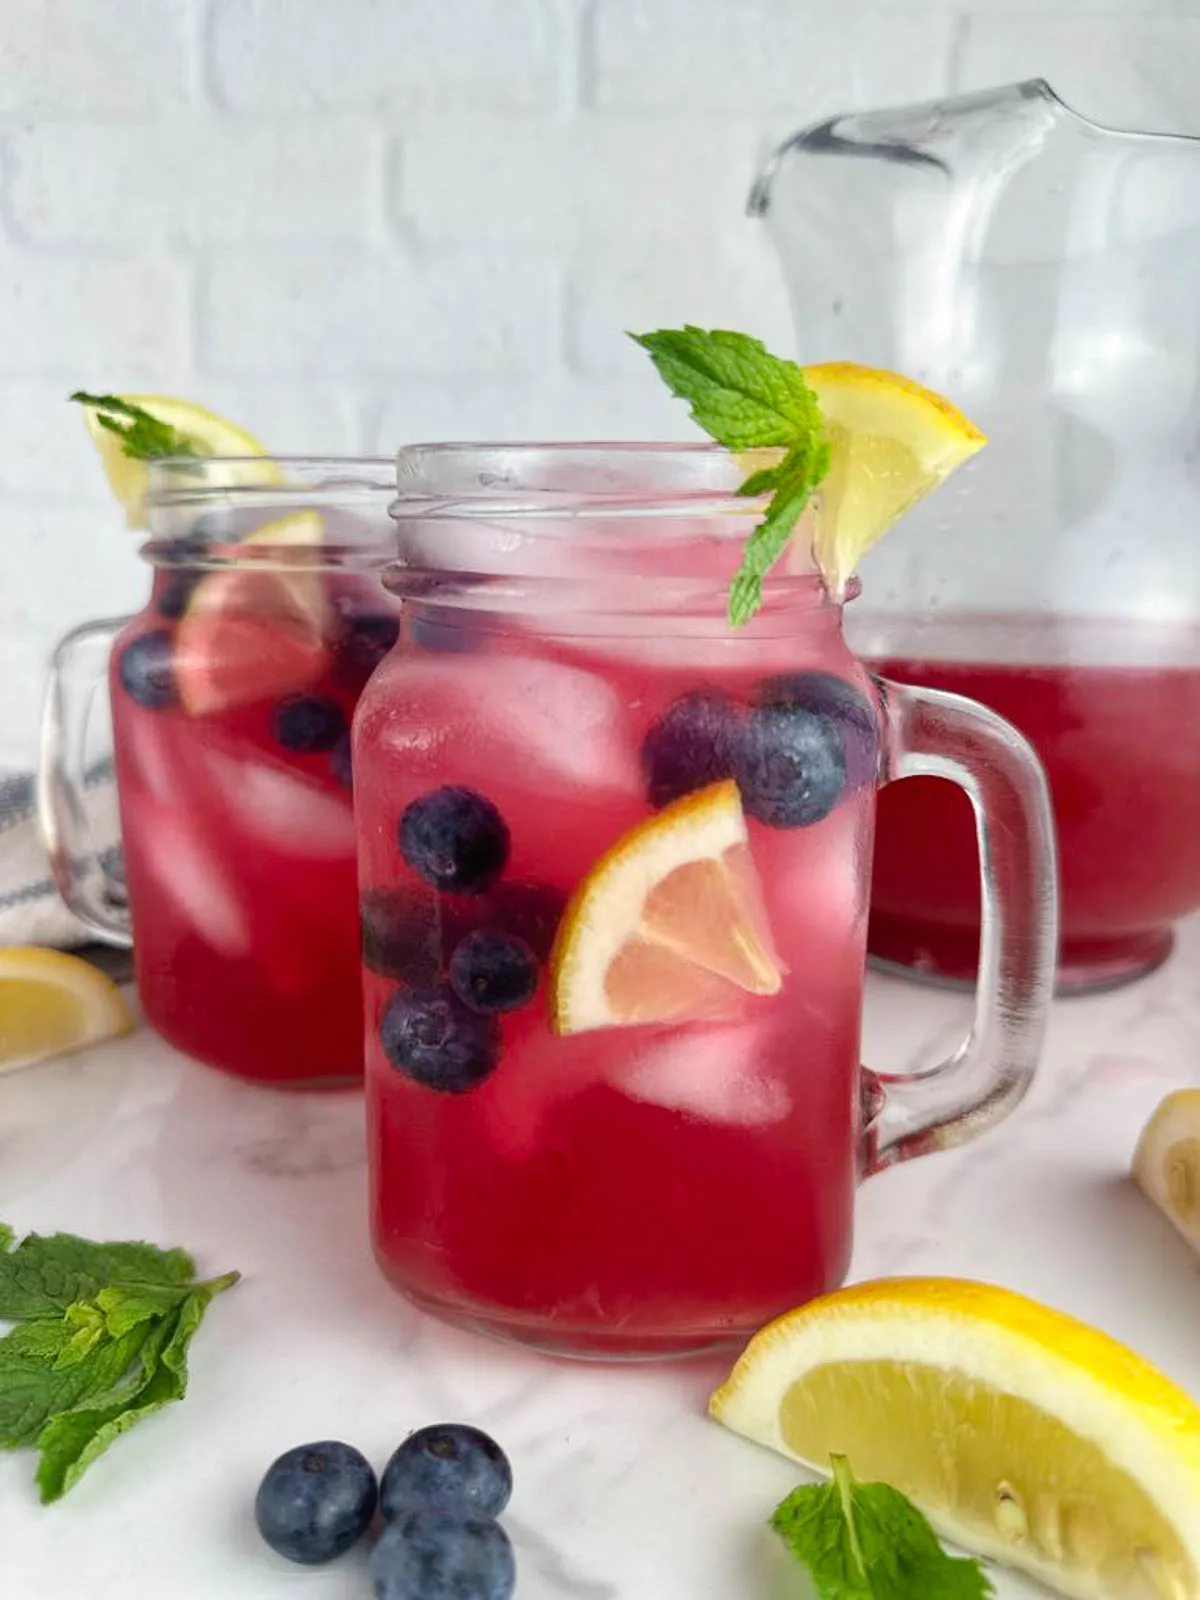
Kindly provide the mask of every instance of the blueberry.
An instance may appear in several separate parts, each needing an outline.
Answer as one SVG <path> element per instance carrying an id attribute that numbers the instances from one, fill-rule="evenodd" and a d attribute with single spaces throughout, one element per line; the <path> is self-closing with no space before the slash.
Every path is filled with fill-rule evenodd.
<path id="1" fill-rule="evenodd" d="M 381 1043 L 392 1066 L 423 1086 L 444 1093 L 455 1094 L 469 1092 L 490 1075 L 498 1063 L 499 1034 L 496 1021 L 465 1006 L 447 985 L 399 990 L 388 1004 L 381 1026 Z"/>
<path id="2" fill-rule="evenodd" d="M 406 1509 L 433 1508 L 452 1515 L 498 1517 L 507 1506 L 514 1485 L 511 1467 L 505 1452 L 489 1435 L 471 1425 L 448 1423 L 427 1426 L 411 1434 L 393 1453 L 381 1477 L 380 1507 L 383 1517 L 389 1521 Z"/>
<path id="3" fill-rule="evenodd" d="M 762 685 L 757 698 L 763 704 L 798 706 L 828 718 L 838 726 L 845 752 L 847 786 L 855 790 L 875 783 L 879 758 L 879 732 L 876 711 L 859 689 L 841 677 L 822 671 L 811 670 L 772 678 Z"/>
<path id="4" fill-rule="evenodd" d="M 256 1494 L 255 1515 L 260 1534 L 271 1548 L 291 1561 L 307 1565 L 325 1564 L 344 1553 L 365 1533 L 374 1513 L 379 1492 L 374 1471 L 359 1450 L 337 1441 L 322 1441 L 293 1448 L 279 1457 L 268 1469 Z"/>
<path id="5" fill-rule="evenodd" d="M 427 986 L 436 982 L 442 970 L 442 942 L 439 907 L 436 897 L 425 887 L 411 889 L 370 890 L 363 894 L 360 907 L 361 942 L 364 964 L 377 975 L 400 980 L 411 985 Z"/>
<path id="6" fill-rule="evenodd" d="M 445 786 L 422 796 L 407 806 L 399 823 L 399 844 L 406 863 L 426 881 L 442 891 L 464 894 L 484 893 L 500 876 L 508 860 L 510 838 L 507 826 L 494 804 L 476 791 L 460 786 Z"/>
<path id="7" fill-rule="evenodd" d="M 175 703 L 177 696 L 174 673 L 172 637 L 167 630 L 155 630 L 139 635 L 124 648 L 119 661 L 118 672 L 121 685 L 134 701 L 146 709 L 160 710 Z"/>
<path id="8" fill-rule="evenodd" d="M 482 1516 L 456 1517 L 430 1509 L 407 1511 L 384 1530 L 369 1560 L 375 1600 L 510 1600 L 516 1584 L 515 1558 L 508 1537 L 498 1523 Z"/>
<path id="9" fill-rule="evenodd" d="M 169 620 L 175 620 L 182 616 L 196 586 L 204 575 L 202 567 L 187 563 L 203 561 L 209 551 L 210 540 L 204 533 L 194 531 L 171 541 L 169 548 L 170 565 L 160 569 L 156 605 L 159 614 Z"/>
<path id="10" fill-rule="evenodd" d="M 353 789 L 352 752 L 351 734 L 347 729 L 339 738 L 331 750 L 329 760 L 330 768 L 337 780 L 347 788 Z"/>
<path id="11" fill-rule="evenodd" d="M 749 716 L 739 747 L 737 777 L 746 813 L 774 828 L 814 825 L 828 815 L 840 800 L 846 782 L 846 757 L 841 734 L 835 721 L 803 707 L 784 704 L 769 704 L 757 706 Z"/>
<path id="12" fill-rule="evenodd" d="M 344 628 L 338 643 L 338 654 L 341 660 L 364 676 L 369 676 L 388 654 L 396 643 L 400 633 L 400 622 L 398 614 L 390 612 L 349 612 L 344 617 Z"/>
<path id="13" fill-rule="evenodd" d="M 345 713 L 335 701 L 323 697 L 295 695 L 284 700 L 275 708 L 272 721 L 275 735 L 281 745 L 295 753 L 312 753 L 332 750 L 347 732 Z"/>
<path id="14" fill-rule="evenodd" d="M 741 719 L 737 705 L 717 690 L 701 689 L 687 693 L 670 704 L 652 726 L 643 741 L 641 757 L 649 802 L 657 809 L 686 794 L 734 775 Z"/>
<path id="15" fill-rule="evenodd" d="M 536 992 L 538 981 L 538 962 L 531 949 L 523 940 L 501 932 L 479 930 L 468 935 L 454 950 L 449 963 L 449 980 L 454 991 L 467 1006 L 484 1014 L 507 1012 L 528 1004 Z"/>

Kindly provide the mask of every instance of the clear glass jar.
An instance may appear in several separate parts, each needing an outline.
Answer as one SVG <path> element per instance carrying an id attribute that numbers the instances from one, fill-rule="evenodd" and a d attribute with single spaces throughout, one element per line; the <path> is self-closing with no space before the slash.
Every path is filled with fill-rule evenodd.
<path id="1" fill-rule="evenodd" d="M 363 1068 L 349 731 L 351 716 L 367 677 L 399 636 L 398 608 L 371 571 L 392 539 L 387 507 L 395 479 L 389 460 L 156 461 L 150 471 L 148 560 L 154 568 L 150 599 L 136 617 L 88 624 L 69 633 L 56 652 L 45 717 L 41 775 L 42 821 L 58 886 L 73 911 L 100 940 L 133 944 L 138 994 L 149 1021 L 170 1043 L 215 1067 L 253 1082 L 311 1088 L 359 1081 Z M 87 727 L 108 678 L 127 898 L 117 897 L 88 837 L 82 795 Z"/>
<path id="2" fill-rule="evenodd" d="M 867 601 L 850 624 L 855 650 L 890 677 L 973 695 L 1008 718 L 1032 740 L 1048 772 L 1059 834 L 1062 881 L 1061 988 L 1087 990 L 1138 976 L 1170 952 L 1173 921 L 1200 907 L 1200 835 L 1192 822 L 1200 797 L 1200 460 L 1200 140 L 1105 129 L 1078 116 L 1040 80 L 935 103 L 835 117 L 790 138 L 762 174 L 752 200 L 779 253 L 791 295 L 802 360 L 851 359 L 894 367 L 947 394 L 989 433 L 990 445 L 865 559 Z M 888 792 L 880 804 L 870 939 L 872 954 L 910 969 L 964 979 L 974 973 L 981 920 L 970 809 L 948 786 L 930 780 Z"/>
<path id="3" fill-rule="evenodd" d="M 763 611 L 741 631 L 726 626 L 725 592 L 758 505 L 736 497 L 737 464 L 715 447 L 419 446 L 399 454 L 398 559 L 384 581 L 403 602 L 410 645 L 387 659 L 364 692 L 355 721 L 374 1246 L 385 1274 L 417 1302 L 459 1322 L 564 1353 L 639 1357 L 737 1342 L 774 1313 L 840 1282 L 849 1258 L 854 1185 L 865 1171 L 975 1135 L 1016 1104 L 1034 1069 L 1048 998 L 1054 940 L 1053 847 L 1043 778 L 1027 747 L 1000 718 L 957 698 L 875 684 L 843 642 L 842 617 L 811 568 L 771 578 Z M 932 769 L 955 777 L 973 799 L 985 840 L 987 929 L 975 1032 L 954 1059 L 919 1080 L 884 1082 L 860 1071 L 858 1054 L 875 785 Z"/>

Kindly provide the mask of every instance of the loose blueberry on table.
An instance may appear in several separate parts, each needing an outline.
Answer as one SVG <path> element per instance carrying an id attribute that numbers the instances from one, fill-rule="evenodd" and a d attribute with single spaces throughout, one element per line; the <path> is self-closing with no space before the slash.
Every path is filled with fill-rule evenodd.
<path id="1" fill-rule="evenodd" d="M 381 1478 L 380 1513 L 389 1521 L 408 1509 L 433 1508 L 452 1514 L 497 1517 L 507 1506 L 513 1487 L 512 1468 L 502 1448 L 483 1431 L 465 1424 L 438 1424 L 420 1429 L 408 1437 L 392 1455 Z"/>
<path id="2" fill-rule="evenodd" d="M 284 1453 L 267 1470 L 255 1500 L 256 1522 L 264 1540 L 279 1554 L 301 1565 L 320 1565 L 336 1559 L 360 1539 L 368 1527 L 377 1505 L 378 1491 L 375 1473 L 363 1455 L 351 1446 L 334 1440 L 300 1445 Z"/>

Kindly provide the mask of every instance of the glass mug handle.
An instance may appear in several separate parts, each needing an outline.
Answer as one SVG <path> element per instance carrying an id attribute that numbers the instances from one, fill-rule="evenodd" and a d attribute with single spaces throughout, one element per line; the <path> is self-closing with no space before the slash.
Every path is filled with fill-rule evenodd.
<path id="1" fill-rule="evenodd" d="M 69 909 L 96 939 L 113 946 L 128 948 L 132 943 L 128 908 L 115 894 L 90 829 L 86 804 L 87 728 L 96 692 L 103 689 L 113 641 L 130 619 L 126 617 L 86 623 L 67 634 L 54 650 L 43 707 L 37 772 L 37 810 L 39 831 L 56 888 Z"/>
<path id="2" fill-rule="evenodd" d="M 1038 1060 L 1054 981 L 1058 928 L 1056 841 L 1048 785 L 1033 748 L 1009 723 L 981 705 L 958 695 L 877 680 L 886 713 L 889 750 L 883 783 L 921 774 L 949 779 L 966 791 L 974 811 L 979 850 L 983 913 L 974 1020 L 969 1035 L 949 1059 L 925 1071 L 906 1075 L 864 1073 L 865 1132 L 864 1175 L 975 1138 L 1011 1112 L 1028 1090 Z"/>

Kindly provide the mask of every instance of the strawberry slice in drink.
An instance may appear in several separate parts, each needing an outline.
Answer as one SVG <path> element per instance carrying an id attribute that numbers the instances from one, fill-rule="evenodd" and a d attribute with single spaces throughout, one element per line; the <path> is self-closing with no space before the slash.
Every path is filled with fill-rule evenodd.
<path id="1" fill-rule="evenodd" d="M 329 609 L 315 551 L 323 541 L 324 527 L 318 515 L 304 511 L 260 527 L 236 551 L 249 551 L 240 564 L 209 573 L 195 588 L 178 629 L 175 644 L 175 677 L 181 704 L 187 713 L 198 716 L 305 689 L 315 683 L 327 666 Z M 280 567 L 266 565 L 277 547 Z"/>

